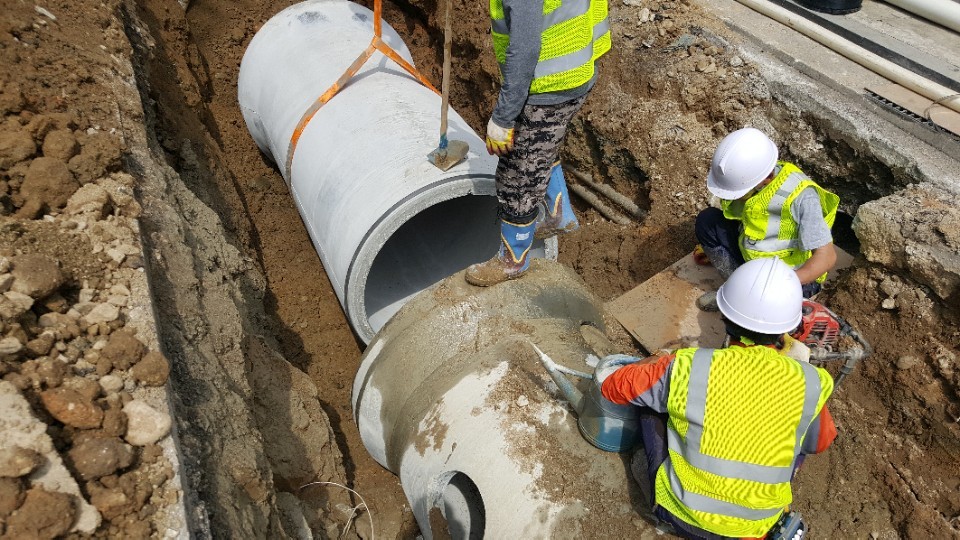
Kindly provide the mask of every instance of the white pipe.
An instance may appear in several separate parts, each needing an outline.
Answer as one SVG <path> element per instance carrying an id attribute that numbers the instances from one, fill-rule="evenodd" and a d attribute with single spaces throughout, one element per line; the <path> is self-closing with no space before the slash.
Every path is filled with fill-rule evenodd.
<path id="1" fill-rule="evenodd" d="M 380 53 L 376 51 L 344 89 L 318 110 L 302 132 L 288 172 L 281 170 L 330 280 L 354 330 L 366 343 L 408 299 L 449 275 L 492 256 L 499 246 L 494 177 L 497 160 L 486 153 L 483 141 L 454 110 L 449 112 L 449 138 L 466 141 L 471 148 L 466 161 L 446 171 L 438 170 L 425 156 L 438 145 L 440 98 Z M 241 62 L 237 94 L 247 127 L 260 149 L 284 170 L 292 134 L 304 113 L 368 46 L 373 35 L 372 11 L 346 0 L 313 0 L 292 5 L 270 19 L 254 36 Z M 384 22 L 382 39 L 412 65 L 412 57 L 397 32 Z M 556 258 L 556 238 L 535 245 L 534 255 Z"/>
<path id="2" fill-rule="evenodd" d="M 958 93 L 957 92 L 920 76 L 850 42 L 783 8 L 762 0 L 737 0 L 738 2 L 803 34 L 879 75 L 899 84 L 933 101 L 943 100 L 940 104 L 960 113 L 960 97 L 950 98 Z"/>
<path id="3" fill-rule="evenodd" d="M 885 2 L 896 6 L 906 11 L 920 16 L 947 28 L 960 32 L 960 4 L 951 0 L 884 0 Z"/>

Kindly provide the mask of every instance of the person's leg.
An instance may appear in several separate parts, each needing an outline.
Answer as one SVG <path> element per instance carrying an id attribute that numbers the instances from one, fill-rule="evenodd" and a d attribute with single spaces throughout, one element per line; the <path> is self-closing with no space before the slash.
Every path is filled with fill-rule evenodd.
<path id="1" fill-rule="evenodd" d="M 658 469 L 666 459 L 668 454 L 666 440 L 666 415 L 654 411 L 650 409 L 642 408 L 639 423 L 642 445 L 634 454 L 631 463 L 631 472 L 638 484 L 646 500 L 644 502 L 652 509 L 655 504 L 655 481 Z"/>
<path id="2" fill-rule="evenodd" d="M 544 198 L 544 213 L 542 221 L 538 223 L 535 235 L 538 239 L 548 238 L 555 235 L 569 233 L 579 229 L 579 223 L 571 205 L 564 174 L 561 164 L 557 160 L 552 169 Z"/>
<path id="3" fill-rule="evenodd" d="M 501 248 L 497 256 L 484 263 L 473 265 L 466 272 L 466 280 L 474 285 L 487 286 L 518 277 L 529 267 L 529 251 L 534 239 L 535 220 L 538 212 L 538 205 L 544 196 L 552 167 L 566 132 L 567 126 L 587 97 L 583 96 L 565 103 L 550 106 L 526 105 L 515 126 L 513 149 L 500 159 L 496 171 L 496 186 L 501 227 Z"/>
<path id="4" fill-rule="evenodd" d="M 736 268 L 743 264 L 744 260 L 739 245 L 740 222 L 726 219 L 720 209 L 711 207 L 703 210 L 698 214 L 695 223 L 695 233 L 698 241 L 713 265 L 725 280 Z"/>

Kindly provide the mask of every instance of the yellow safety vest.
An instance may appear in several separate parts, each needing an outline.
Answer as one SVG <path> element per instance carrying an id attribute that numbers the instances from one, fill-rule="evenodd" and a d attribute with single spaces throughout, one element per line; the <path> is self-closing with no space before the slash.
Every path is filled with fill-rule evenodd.
<path id="1" fill-rule="evenodd" d="M 780 170 L 771 183 L 745 201 L 722 201 L 721 206 L 726 218 L 741 221 L 740 247 L 745 261 L 763 257 L 778 257 L 786 263 L 796 269 L 803 265 L 811 256 L 811 250 L 801 250 L 798 226 L 791 213 L 791 204 L 804 189 L 812 186 L 817 191 L 827 226 L 832 228 L 839 203 L 839 197 L 816 184 L 793 164 L 781 161 L 776 163 Z M 821 283 L 827 278 L 825 273 L 816 280 Z"/>
<path id="2" fill-rule="evenodd" d="M 593 77 L 595 68 L 594 61 L 611 48 L 611 42 L 607 0 L 543 0 L 544 23 L 541 40 L 541 49 L 530 90 L 533 94 L 568 90 L 583 85 Z M 492 33 L 495 54 L 502 71 L 510 38 L 502 0 L 491 0 L 489 5 L 492 24 Z"/>
<path id="3" fill-rule="evenodd" d="M 792 500 L 790 481 L 807 429 L 819 413 L 833 389 L 833 380 L 825 370 L 792 359 L 769 347 L 755 346 L 720 349 L 684 349 L 677 351 L 671 370 L 667 405 L 668 419 L 667 433 L 669 457 L 658 470 L 655 488 L 655 502 L 684 522 L 719 535 L 734 537 L 762 537 L 769 531 Z"/>

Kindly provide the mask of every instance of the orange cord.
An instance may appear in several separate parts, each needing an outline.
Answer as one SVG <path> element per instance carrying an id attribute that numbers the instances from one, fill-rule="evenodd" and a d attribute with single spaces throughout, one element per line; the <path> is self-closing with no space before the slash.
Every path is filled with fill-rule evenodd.
<path id="1" fill-rule="evenodd" d="M 349 80 L 353 77 L 372 55 L 374 51 L 379 51 L 417 79 L 421 83 L 435 93 L 441 94 L 427 79 L 393 49 L 382 40 L 382 0 L 374 0 L 374 35 L 368 47 L 361 53 L 341 76 L 306 110 L 292 133 L 287 154 L 287 162 L 285 166 L 288 180 L 293 157 L 300 137 L 309 122 L 320 108 L 340 92 Z"/>

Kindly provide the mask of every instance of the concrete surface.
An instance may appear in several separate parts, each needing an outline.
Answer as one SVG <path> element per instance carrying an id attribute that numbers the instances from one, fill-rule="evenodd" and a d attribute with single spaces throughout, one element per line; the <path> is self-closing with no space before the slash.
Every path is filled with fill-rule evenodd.
<path id="1" fill-rule="evenodd" d="M 747 59 L 757 65 L 777 100 L 812 114 L 832 128 L 849 133 L 867 143 L 865 150 L 883 158 L 893 167 L 903 167 L 913 172 L 916 179 L 938 184 L 955 193 L 960 192 L 959 161 L 960 143 L 952 136 L 903 118 L 864 97 L 864 86 L 883 86 L 889 81 L 830 50 L 811 39 L 733 0 L 705 0 L 701 3 L 745 39 L 738 45 Z M 820 15 L 854 30 L 859 30 L 919 62 L 956 79 L 960 70 L 960 35 L 881 2 L 866 0 L 860 12 L 844 16 Z"/>

